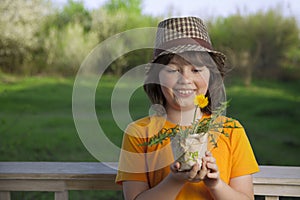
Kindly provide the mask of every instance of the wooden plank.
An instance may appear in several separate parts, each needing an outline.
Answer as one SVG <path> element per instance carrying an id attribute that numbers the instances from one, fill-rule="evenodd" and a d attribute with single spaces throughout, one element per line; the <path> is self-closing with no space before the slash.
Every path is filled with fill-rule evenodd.
<path id="1" fill-rule="evenodd" d="M 117 170 L 117 163 L 113 163 L 79 162 L 0 162 L 0 179 L 62 179 L 85 178 L 105 178 L 108 176 L 115 177 Z"/>
<path id="2" fill-rule="evenodd" d="M 55 191 L 53 192 L 69 190 L 122 190 L 121 186 L 114 183 L 117 170 L 117 163 L 82 162 L 0 162 L 0 191 Z M 260 166 L 260 172 L 253 175 L 254 190 L 256 195 L 281 196 L 291 196 L 300 197 L 300 167 L 274 166 Z"/>
<path id="3" fill-rule="evenodd" d="M 300 197 L 300 186 L 290 185 L 277 185 L 269 184 L 271 185 L 264 184 L 260 185 L 256 184 L 254 184 L 254 192 L 256 195 L 271 196 L 279 196 L 286 197 L 291 196 L 296 197 Z"/>
<path id="4" fill-rule="evenodd" d="M 10 200 L 11 199 L 10 192 L 6 191 L 0 191 L 0 200 Z"/>
<path id="5" fill-rule="evenodd" d="M 10 189 L 12 191 L 47 191 L 70 190 L 120 190 L 123 188 L 119 185 L 115 184 L 115 180 L 117 163 L 100 163 L 64 162 L 0 162 L 0 191 Z"/>
<path id="6" fill-rule="evenodd" d="M 110 180 L 67 180 L 66 183 L 66 188 L 69 190 L 122 190 L 122 186 L 115 183 L 113 178 Z"/>
<path id="7" fill-rule="evenodd" d="M 122 190 L 122 186 L 115 184 L 114 179 L 109 180 L 97 179 L 85 179 L 63 180 L 29 180 L 25 179 L 17 180 L 12 180 L 8 179 L 10 180 L 0 180 L 0 191 L 49 191 L 56 192 L 54 191 L 75 190 Z"/>
<path id="8" fill-rule="evenodd" d="M 254 184 L 256 183 L 263 184 L 261 183 L 273 184 L 277 184 L 282 185 L 280 184 L 289 185 L 300 185 L 300 167 L 286 166 L 260 166 L 260 172 L 253 175 L 253 179 Z"/>
<path id="9" fill-rule="evenodd" d="M 117 163 L 107 163 L 85 162 L 0 162 L 0 179 L 68 179 L 86 178 L 105 179 L 111 179 L 116 176 L 117 168 Z M 260 166 L 260 172 L 255 174 L 254 175 L 254 183 L 262 183 L 287 184 L 291 184 L 300 185 L 300 167 L 271 166 Z"/>
<path id="10" fill-rule="evenodd" d="M 20 180 L 10 180 L 12 179 L 5 180 L 1 180 L 0 178 L 0 191 L 54 191 L 61 191 L 65 190 L 66 186 L 64 181 L 58 180 L 45 180 L 47 181 L 39 180 L 28 180 L 24 179 Z"/>
<path id="11" fill-rule="evenodd" d="M 261 195 L 273 197 L 282 196 L 287 196 L 300 197 L 300 167 L 282 166 L 260 166 L 260 172 L 253 175 L 254 193 L 257 195 Z"/>

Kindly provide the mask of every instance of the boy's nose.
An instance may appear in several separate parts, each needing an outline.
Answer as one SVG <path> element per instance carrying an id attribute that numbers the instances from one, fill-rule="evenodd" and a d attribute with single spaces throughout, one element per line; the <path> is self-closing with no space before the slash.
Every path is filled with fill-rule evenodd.
<path id="1" fill-rule="evenodd" d="M 179 76 L 178 83 L 183 84 L 187 84 L 191 82 L 190 75 L 187 71 L 186 72 L 185 70 L 181 72 Z"/>

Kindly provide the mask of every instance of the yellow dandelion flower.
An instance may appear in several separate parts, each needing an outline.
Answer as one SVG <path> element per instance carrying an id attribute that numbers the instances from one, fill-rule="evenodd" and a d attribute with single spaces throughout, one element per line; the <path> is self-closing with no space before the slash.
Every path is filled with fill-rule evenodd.
<path id="1" fill-rule="evenodd" d="M 199 107 L 202 108 L 206 107 L 208 104 L 208 98 L 204 96 L 206 95 L 201 94 L 199 95 L 197 95 L 194 100 L 194 104 Z"/>

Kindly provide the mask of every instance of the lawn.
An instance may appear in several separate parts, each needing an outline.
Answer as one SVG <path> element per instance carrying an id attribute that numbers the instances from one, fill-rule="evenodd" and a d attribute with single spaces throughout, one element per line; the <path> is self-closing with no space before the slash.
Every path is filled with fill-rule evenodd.
<path id="1" fill-rule="evenodd" d="M 74 124 L 72 112 L 72 94 L 74 79 L 70 78 L 37 76 L 33 77 L 19 77 L 0 74 L 0 161 L 97 161 L 85 148 L 78 135 Z M 259 163 L 263 165 L 300 165 L 299 155 L 300 149 L 300 129 L 298 125 L 300 117 L 300 100 L 299 81 L 294 82 L 256 81 L 249 87 L 244 87 L 240 81 L 231 81 L 227 86 L 227 95 L 231 102 L 227 114 L 237 119 L 242 123 L 246 130 Z M 104 76 L 99 83 L 95 97 L 95 107 L 100 124 L 106 135 L 116 146 L 120 146 L 123 132 L 116 124 L 112 116 L 110 104 L 111 94 L 115 84 L 118 79 L 110 76 Z M 149 102 L 140 87 L 132 96 L 129 103 L 129 110 L 133 120 L 148 114 Z M 94 199 L 93 197 L 103 199 L 121 199 L 121 192 L 71 192 L 70 199 Z M 34 199 L 37 193 L 13 193 L 13 199 Z M 43 193 L 38 193 L 40 199 L 54 198 L 52 194 Z M 84 198 L 87 194 L 91 198 Z"/>

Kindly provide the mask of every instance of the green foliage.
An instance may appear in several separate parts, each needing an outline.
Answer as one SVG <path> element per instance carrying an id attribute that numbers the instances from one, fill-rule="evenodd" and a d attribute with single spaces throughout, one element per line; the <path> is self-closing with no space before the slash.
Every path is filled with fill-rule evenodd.
<path id="1" fill-rule="evenodd" d="M 92 30 L 97 33 L 99 42 L 101 42 L 108 38 L 125 31 L 137 28 L 146 27 L 156 27 L 159 19 L 149 16 L 143 15 L 141 11 L 142 11 L 141 6 L 142 0 L 110 0 L 112 1 L 107 1 L 105 5 L 101 8 L 92 12 Z M 151 60 L 152 55 L 152 51 L 145 49 L 141 49 L 136 51 L 129 53 L 115 60 L 113 64 L 109 67 L 110 72 L 118 76 L 120 76 L 124 71 L 139 65 L 147 63 Z M 131 42 L 139 43 L 143 40 L 145 40 L 152 37 L 149 32 L 149 35 L 137 35 L 136 37 L 132 36 L 131 38 L 122 38 L 123 42 L 122 40 L 116 47 L 116 51 L 126 51 Z M 134 41 L 131 39 L 134 38 Z"/>
<path id="2" fill-rule="evenodd" d="M 84 31 L 87 32 L 90 30 L 91 26 L 91 21 L 92 21 L 90 13 L 84 6 L 83 1 L 80 1 L 68 0 L 68 3 L 64 6 L 62 11 L 58 11 L 53 17 L 49 24 L 50 28 L 51 26 L 53 27 L 54 26 L 60 29 L 64 29 L 64 27 L 70 23 L 77 23 L 84 27 Z"/>
<path id="3" fill-rule="evenodd" d="M 80 2 L 69 0 L 62 10 L 57 10 L 47 17 L 47 19 L 40 30 L 39 36 L 41 52 L 43 52 L 37 61 L 36 72 L 39 73 L 52 73 L 66 75 L 74 75 L 85 58 L 91 50 L 95 47 L 98 42 L 97 35 L 90 30 L 92 19 L 89 11 L 85 9 L 82 1 Z"/>
<path id="4" fill-rule="evenodd" d="M 94 10 L 87 10 L 84 6 L 83 1 L 68 0 L 67 4 L 61 9 L 57 9 L 46 0 L 31 0 L 27 1 L 17 0 L 13 1 L 3 0 L 0 5 L 0 70 L 9 73 L 32 74 L 41 74 L 50 73 L 66 75 L 73 75 L 85 57 L 95 45 L 114 35 L 133 28 L 150 27 L 156 27 L 161 18 L 144 15 L 142 11 L 142 0 L 107 0 L 103 6 Z M 235 67 L 234 72 L 243 77 L 245 85 L 251 85 L 252 76 L 285 80 L 297 80 L 300 76 L 300 50 L 299 30 L 295 18 L 283 16 L 280 9 L 272 9 L 265 12 L 258 12 L 254 14 L 246 15 L 237 14 L 224 18 L 219 18 L 209 22 L 209 28 L 214 47 L 227 55 L 229 66 Z M 152 49 L 143 49 L 126 54 L 114 61 L 107 72 L 120 76 L 124 72 L 138 65 L 148 63 L 152 56 Z M 126 49 L 130 40 L 126 39 L 116 47 L 116 51 Z M 153 36 L 145 35 L 141 36 L 134 36 L 137 43 Z"/>
<path id="5" fill-rule="evenodd" d="M 109 2 L 108 0 L 104 6 L 104 9 L 108 11 L 111 14 L 116 14 L 120 12 L 125 12 L 129 14 L 129 15 L 133 15 L 142 16 L 142 10 L 141 6 L 142 4 L 142 0 L 110 0 Z"/>
<path id="6" fill-rule="evenodd" d="M 299 32 L 295 18 L 286 18 L 274 10 L 271 10 L 265 14 L 259 12 L 257 15 L 250 18 L 250 23 L 254 24 L 257 31 L 256 33 L 259 39 L 261 50 L 260 58 L 256 66 L 256 70 L 267 75 L 273 70 L 280 69 L 282 61 L 287 58 L 285 53 L 299 47 Z M 260 23 L 265 22 L 267 23 Z"/>
<path id="7" fill-rule="evenodd" d="M 161 144 L 166 140 L 173 137 L 177 134 L 181 132 L 179 125 L 174 127 L 169 129 L 164 128 L 159 131 L 159 133 L 150 138 L 149 141 L 141 144 L 139 145 L 143 146 L 151 146 L 159 144 Z"/>
<path id="8" fill-rule="evenodd" d="M 37 40 L 36 36 L 43 21 L 44 17 L 48 12 L 47 10 L 48 4 L 41 0 L 31 0 L 27 1 L 19 0 L 12 1 L 8 0 L 1 0 L 0 7 L 0 69 L 5 72 L 12 73 L 27 73 L 26 65 L 30 65 L 33 61 L 35 56 L 30 53 L 37 50 L 39 45 L 39 41 Z"/>
<path id="9" fill-rule="evenodd" d="M 84 28 L 78 23 L 70 23 L 60 30 L 56 28 L 52 28 L 49 33 L 49 35 L 44 41 L 44 51 L 48 53 L 45 54 L 46 58 L 46 68 L 43 69 L 43 72 L 52 72 L 58 71 L 62 74 L 67 75 L 75 75 L 84 59 L 88 54 L 97 44 L 97 35 L 93 32 L 84 33 Z"/>
<path id="10" fill-rule="evenodd" d="M 229 65 L 236 68 L 236 71 L 244 76 L 244 83 L 247 85 L 251 84 L 252 76 L 266 78 L 275 78 L 280 79 L 287 65 L 290 68 L 299 68 L 299 55 L 297 51 L 299 48 L 299 30 L 295 18 L 291 17 L 284 17 L 279 10 L 272 9 L 266 12 L 259 12 L 246 16 L 242 16 L 239 14 L 233 15 L 226 18 L 218 18 L 215 22 L 210 22 L 209 27 L 211 34 L 211 38 L 214 43 L 215 48 L 224 52 L 228 56 Z"/>
<path id="11" fill-rule="evenodd" d="M 195 116 L 193 122 L 190 127 L 182 129 L 178 124 L 174 127 L 168 129 L 164 128 L 163 129 L 159 131 L 159 133 L 148 139 L 150 141 L 140 144 L 142 146 L 151 146 L 159 144 L 161 144 L 166 140 L 170 138 L 172 138 L 178 135 L 182 138 L 186 138 L 188 135 L 195 134 L 199 134 L 203 135 L 208 133 L 209 138 L 210 138 L 209 142 L 211 142 L 214 147 L 217 147 L 217 144 L 215 134 L 218 133 L 223 134 L 228 137 L 228 133 L 225 133 L 224 128 L 229 128 L 233 129 L 236 128 L 240 128 L 235 122 L 233 119 L 227 118 L 224 121 L 220 118 L 226 109 L 228 105 L 228 102 L 223 102 L 221 106 L 216 109 L 209 118 L 205 118 L 201 120 L 195 120 Z M 232 125 L 229 124 L 233 122 L 234 124 Z"/>
<path id="12" fill-rule="evenodd" d="M 141 14 L 141 6 L 142 0 L 110 0 L 102 7 L 97 10 L 94 10 L 92 13 L 93 22 L 92 23 L 93 30 L 97 32 L 99 37 L 99 41 L 102 41 L 114 35 L 130 29 L 144 27 L 156 27 L 158 22 L 157 18 Z"/>

